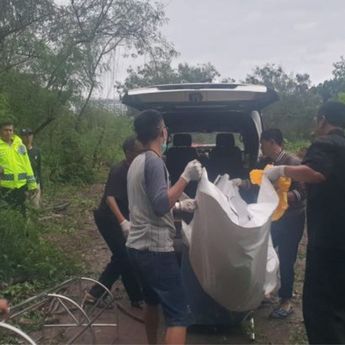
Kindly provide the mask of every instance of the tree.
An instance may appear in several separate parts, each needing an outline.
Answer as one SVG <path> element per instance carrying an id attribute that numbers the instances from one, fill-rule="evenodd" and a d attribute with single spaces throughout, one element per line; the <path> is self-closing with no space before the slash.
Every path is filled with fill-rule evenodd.
<path id="1" fill-rule="evenodd" d="M 280 100 L 264 110 L 264 122 L 270 127 L 277 127 L 283 130 L 285 135 L 292 138 L 301 137 L 305 138 L 309 136 L 310 126 L 313 118 L 320 104 L 321 100 L 314 90 L 310 87 L 311 83 L 310 78 L 308 74 L 300 74 L 286 73 L 281 66 L 271 64 L 267 64 L 262 67 L 256 67 L 251 75 L 247 76 L 245 82 L 255 84 L 262 84 L 277 91 L 279 95 Z"/>
<path id="2" fill-rule="evenodd" d="M 145 64 L 134 69 L 131 67 L 127 70 L 128 75 L 124 82 L 117 85 L 120 92 L 137 87 L 142 87 L 151 85 L 185 83 L 193 83 L 212 82 L 217 77 L 221 75 L 211 63 L 201 64 L 194 66 L 187 63 L 182 63 L 178 64 L 177 68 L 173 68 L 173 58 L 177 55 L 171 52 L 169 57 L 158 60 L 152 60 Z"/>
<path id="3" fill-rule="evenodd" d="M 340 94 L 345 92 L 345 60 L 343 56 L 342 56 L 339 61 L 334 63 L 333 66 L 334 68 L 332 72 L 333 78 L 325 81 L 321 83 L 314 89 L 318 92 L 322 98 L 324 102 L 330 99 L 334 99 L 338 98 Z"/>
<path id="4" fill-rule="evenodd" d="M 55 92 L 64 104 L 72 101 L 77 112 L 76 121 L 76 128 L 80 128 L 80 123 L 89 101 L 95 88 L 99 87 L 98 75 L 109 68 L 109 62 L 106 57 L 120 46 L 125 46 L 126 50 L 138 55 L 146 54 L 153 55 L 168 51 L 174 51 L 173 47 L 161 36 L 160 28 L 166 21 L 162 5 L 146 0 L 71 0 L 65 6 L 56 6 L 53 0 L 38 0 L 35 8 L 26 14 L 24 1 L 16 0 L 5 0 L 5 7 L 10 15 L 2 32 L 1 50 L 3 59 L 0 59 L 0 72 L 6 72 L 11 69 L 31 75 L 39 85 L 47 90 Z M 56 114 L 43 120 L 43 124 L 48 123 L 58 115 Z M 25 19 L 22 25 L 18 25 L 23 15 Z"/>

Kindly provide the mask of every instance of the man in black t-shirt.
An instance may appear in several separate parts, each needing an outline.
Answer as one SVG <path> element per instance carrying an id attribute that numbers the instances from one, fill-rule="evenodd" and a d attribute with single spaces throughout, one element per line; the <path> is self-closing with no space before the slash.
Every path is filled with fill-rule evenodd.
<path id="1" fill-rule="evenodd" d="M 32 129 L 28 128 L 23 128 L 25 129 L 21 129 L 20 134 L 23 142 L 27 149 L 30 161 L 32 168 L 37 184 L 37 188 L 35 192 L 29 197 L 32 203 L 35 208 L 39 208 L 41 201 L 41 194 L 43 187 L 42 183 L 41 168 L 41 152 L 38 147 L 33 145 L 34 134 Z"/>
<path id="2" fill-rule="evenodd" d="M 94 211 L 94 218 L 99 231 L 106 242 L 112 253 L 111 260 L 106 267 L 98 280 L 103 285 L 110 289 L 117 279 L 121 276 L 124 285 L 130 300 L 133 307 L 141 308 L 142 300 L 142 293 L 140 285 L 138 283 L 128 258 L 125 243 L 130 228 L 127 191 L 127 173 L 132 160 L 141 152 L 142 148 L 140 144 L 133 138 L 127 138 L 123 144 L 123 149 L 126 157 L 127 158 L 114 167 L 110 171 L 103 195 L 98 209 Z M 86 294 L 83 302 L 95 304 L 99 298 L 102 297 L 105 291 L 101 286 L 96 284 Z M 98 305 L 103 304 L 99 300 Z"/>
<path id="3" fill-rule="evenodd" d="M 318 137 L 310 147 L 307 152 L 302 165 L 294 167 L 281 165 L 271 168 L 264 173 L 272 181 L 283 175 L 307 184 L 307 215 L 308 239 L 305 277 L 303 295 L 303 314 L 309 342 L 313 344 L 345 344 L 345 338 L 345 190 L 345 138 L 344 134 L 345 122 L 345 104 L 338 102 L 326 102 L 319 110 L 317 118 L 317 131 Z"/>

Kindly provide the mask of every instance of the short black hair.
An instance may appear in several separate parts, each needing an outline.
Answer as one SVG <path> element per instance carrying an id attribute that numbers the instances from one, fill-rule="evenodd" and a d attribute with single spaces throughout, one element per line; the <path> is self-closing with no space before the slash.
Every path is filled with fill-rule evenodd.
<path id="1" fill-rule="evenodd" d="M 0 128 L 2 128 L 6 126 L 13 126 L 14 128 L 14 122 L 12 120 L 6 119 L 4 120 L 0 120 Z"/>
<path id="2" fill-rule="evenodd" d="M 319 108 L 318 115 L 319 118 L 323 116 L 326 118 L 327 122 L 328 122 L 333 125 L 336 126 L 344 128 L 345 126 L 345 104 L 341 102 L 337 101 L 329 101 L 325 103 Z"/>
<path id="3" fill-rule="evenodd" d="M 161 130 L 160 125 L 163 120 L 163 116 L 159 111 L 153 110 L 145 110 L 136 117 L 134 121 L 134 129 L 137 135 L 137 139 L 144 145 L 156 139 L 160 134 Z"/>
<path id="4" fill-rule="evenodd" d="M 22 128 L 20 131 L 20 135 L 23 136 L 33 135 L 34 133 L 32 129 L 30 128 Z"/>
<path id="5" fill-rule="evenodd" d="M 123 141 L 122 148 L 125 154 L 128 152 L 134 152 L 136 150 L 137 146 L 137 140 L 135 136 L 131 136 L 127 138 Z"/>
<path id="6" fill-rule="evenodd" d="M 283 144 L 284 138 L 283 140 L 283 135 L 280 129 L 275 128 L 271 128 L 271 129 L 264 130 L 261 135 L 261 140 L 265 140 L 268 141 L 272 140 L 281 147 Z"/>

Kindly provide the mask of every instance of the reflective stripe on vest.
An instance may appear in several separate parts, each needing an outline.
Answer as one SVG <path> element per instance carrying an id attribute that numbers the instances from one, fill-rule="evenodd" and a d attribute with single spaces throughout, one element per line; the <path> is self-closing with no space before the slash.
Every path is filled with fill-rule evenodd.
<path id="1" fill-rule="evenodd" d="M 14 179 L 15 175 L 13 174 L 2 174 L 4 175 L 0 176 L 0 179 L 4 181 L 14 181 L 15 177 Z M 26 180 L 28 177 L 28 181 L 30 178 L 30 181 L 34 180 L 34 178 L 33 176 L 27 177 L 27 174 L 25 173 L 22 173 L 18 174 L 18 180 Z"/>
<path id="2" fill-rule="evenodd" d="M 0 179 L 6 181 L 14 181 L 14 174 L 4 174 L 0 176 Z"/>
<path id="3" fill-rule="evenodd" d="M 26 177 L 28 182 L 29 183 L 37 181 L 36 180 L 34 176 L 32 175 L 33 176 L 28 176 Z"/>
<path id="4" fill-rule="evenodd" d="M 18 180 L 26 180 L 27 178 L 27 174 L 25 173 L 21 173 L 19 174 L 18 175 Z"/>

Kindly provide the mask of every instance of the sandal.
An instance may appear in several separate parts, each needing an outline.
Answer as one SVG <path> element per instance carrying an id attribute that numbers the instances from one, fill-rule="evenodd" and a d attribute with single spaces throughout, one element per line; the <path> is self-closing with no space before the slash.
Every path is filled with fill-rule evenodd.
<path id="1" fill-rule="evenodd" d="M 98 308 L 108 309 L 112 309 L 114 308 L 114 304 L 106 299 L 101 298 L 97 298 L 91 295 L 90 293 L 86 292 L 83 299 L 82 303 L 82 307 L 85 307 L 85 305 L 94 305 Z"/>
<path id="2" fill-rule="evenodd" d="M 293 307 L 291 306 L 287 309 L 283 307 L 280 307 L 276 309 L 274 309 L 271 313 L 269 317 L 275 319 L 284 319 L 286 318 L 293 313 Z"/>

